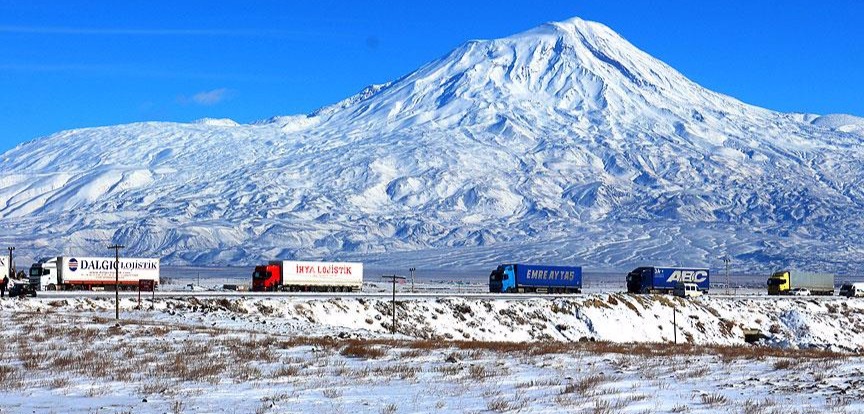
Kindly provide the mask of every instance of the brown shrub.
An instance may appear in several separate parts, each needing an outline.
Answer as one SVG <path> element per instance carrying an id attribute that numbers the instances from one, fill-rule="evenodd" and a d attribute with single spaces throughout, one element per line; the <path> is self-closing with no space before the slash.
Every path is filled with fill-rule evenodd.
<path id="1" fill-rule="evenodd" d="M 370 359 L 378 359 L 383 357 L 386 355 L 386 351 L 374 344 L 363 342 L 352 342 L 340 350 L 340 354 L 347 357 Z"/>
<path id="2" fill-rule="evenodd" d="M 606 378 L 602 375 L 595 374 L 593 375 L 589 375 L 569 384 L 565 385 L 560 394 L 568 394 L 573 393 L 586 394 L 594 388 L 606 381 Z"/>

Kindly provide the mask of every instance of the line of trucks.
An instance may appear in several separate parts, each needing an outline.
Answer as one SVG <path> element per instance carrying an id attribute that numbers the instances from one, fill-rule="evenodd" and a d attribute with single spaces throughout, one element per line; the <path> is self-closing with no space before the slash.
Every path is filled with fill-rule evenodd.
<path id="1" fill-rule="evenodd" d="M 157 287 L 160 282 L 160 260 L 156 258 L 121 258 L 116 263 L 115 258 L 58 256 L 46 259 L 32 265 L 29 270 L 29 287 L 36 291 L 55 290 L 112 290 L 116 287 L 122 290 L 136 290 L 142 280 L 151 281 Z M 363 264 L 355 262 L 290 261 L 281 260 L 257 266 L 253 270 L 251 288 L 252 292 L 354 292 L 363 289 Z M 512 263 L 500 265 L 489 274 L 489 293 L 582 293 L 583 271 L 581 266 L 556 266 Z M 706 268 L 681 267 L 643 266 L 630 271 L 626 277 L 627 293 L 654 293 L 696 296 L 707 294 L 710 286 L 710 270 Z M 768 295 L 797 295 L 806 291 L 808 295 L 834 295 L 835 278 L 833 274 L 811 273 L 792 270 L 781 270 L 770 275 L 767 281 Z M 841 286 L 840 295 L 864 298 L 864 283 L 850 283 Z M 8 272 L 8 266 L 0 259 L 0 279 Z M 119 272 L 114 269 L 119 262 Z"/>

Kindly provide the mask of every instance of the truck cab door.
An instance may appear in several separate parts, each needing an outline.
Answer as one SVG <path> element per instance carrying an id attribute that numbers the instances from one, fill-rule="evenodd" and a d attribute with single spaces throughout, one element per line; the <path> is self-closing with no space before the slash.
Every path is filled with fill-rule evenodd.
<path id="1" fill-rule="evenodd" d="M 506 265 L 504 269 L 502 277 L 502 292 L 514 292 L 516 288 L 516 284 L 515 265 Z"/>

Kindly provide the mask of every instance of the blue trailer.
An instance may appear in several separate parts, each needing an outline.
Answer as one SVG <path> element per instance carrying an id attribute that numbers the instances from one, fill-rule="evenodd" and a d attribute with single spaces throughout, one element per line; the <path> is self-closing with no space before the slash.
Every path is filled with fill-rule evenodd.
<path id="1" fill-rule="evenodd" d="M 562 266 L 528 265 L 524 264 L 501 264 L 490 274 L 489 287 L 491 293 L 524 293 L 528 292 L 551 293 L 580 293 L 582 286 L 582 267 Z"/>
<path id="2" fill-rule="evenodd" d="M 704 293 L 708 294 L 710 273 L 708 268 L 659 267 L 638 267 L 629 273 L 626 280 L 628 293 L 672 293 L 678 283 L 693 283 L 697 285 L 698 289 Z"/>

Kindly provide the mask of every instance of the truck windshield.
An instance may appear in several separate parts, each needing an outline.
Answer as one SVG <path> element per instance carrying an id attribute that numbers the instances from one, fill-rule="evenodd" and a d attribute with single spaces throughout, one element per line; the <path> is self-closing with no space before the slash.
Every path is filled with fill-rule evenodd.
<path id="1" fill-rule="evenodd" d="M 769 286 L 774 286 L 781 285 L 786 282 L 785 281 L 784 279 L 776 278 L 769 278 L 767 282 L 768 287 Z"/>
<path id="2" fill-rule="evenodd" d="M 490 273 L 490 281 L 501 281 L 503 273 L 500 268 Z"/>
<path id="3" fill-rule="evenodd" d="M 30 272 L 30 276 L 41 276 L 41 268 L 31 268 L 29 272 Z"/>
<path id="4" fill-rule="evenodd" d="M 253 274 L 253 278 L 258 279 L 263 279 L 267 277 L 267 272 L 263 271 L 254 271 Z"/>

